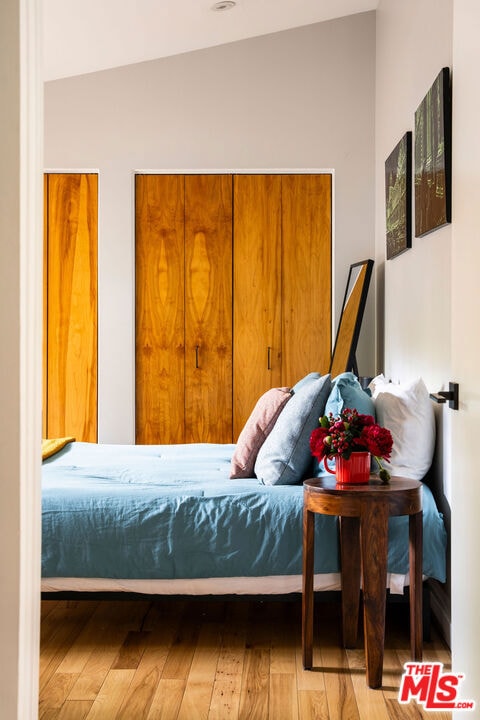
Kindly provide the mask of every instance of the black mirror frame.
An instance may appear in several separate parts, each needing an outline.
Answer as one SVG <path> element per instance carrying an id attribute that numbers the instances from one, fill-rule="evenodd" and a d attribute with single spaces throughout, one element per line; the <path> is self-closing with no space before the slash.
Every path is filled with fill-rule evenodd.
<path id="1" fill-rule="evenodd" d="M 352 371 L 358 378 L 358 368 L 356 358 L 356 351 L 367 297 L 374 263 L 373 259 L 369 259 L 355 263 L 350 266 L 342 308 L 329 370 L 330 373 L 337 375 L 343 372 Z M 366 266 L 365 274 L 364 276 L 351 338 L 342 338 L 342 323 L 348 298 L 353 288 L 350 288 L 350 283 L 356 268 Z M 348 349 L 348 353 L 345 365 L 341 364 L 342 369 L 338 369 L 334 370 L 337 365 L 342 362 L 336 355 L 345 345 Z"/>

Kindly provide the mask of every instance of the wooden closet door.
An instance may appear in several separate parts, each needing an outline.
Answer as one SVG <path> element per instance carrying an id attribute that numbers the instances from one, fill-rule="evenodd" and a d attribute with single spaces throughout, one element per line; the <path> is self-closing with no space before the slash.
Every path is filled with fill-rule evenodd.
<path id="1" fill-rule="evenodd" d="M 185 396 L 184 347 L 184 177 L 177 175 L 136 175 L 136 442 L 140 444 L 164 444 L 184 442 L 184 418 Z"/>
<path id="2" fill-rule="evenodd" d="M 282 175 L 282 339 L 284 350 L 282 357 L 282 385 L 291 386 L 310 371 L 317 371 L 323 374 L 328 372 L 331 354 L 331 295 L 332 291 L 331 276 L 331 175 Z"/>
<path id="3" fill-rule="evenodd" d="M 281 175 L 235 175 L 234 180 L 234 440 L 238 436 L 260 395 L 270 388 L 280 385 L 282 356 L 281 347 Z"/>
<path id="4" fill-rule="evenodd" d="M 42 438 L 48 438 L 48 338 L 48 205 L 48 190 L 49 186 L 47 173 L 45 174 L 43 186 L 44 196 L 43 233 L 43 323 L 42 346 Z"/>
<path id="5" fill-rule="evenodd" d="M 46 183 L 46 329 L 46 361 L 47 391 L 46 437 L 74 436 L 79 441 L 97 442 L 97 220 L 98 180 L 96 174 L 49 174 Z"/>
<path id="6" fill-rule="evenodd" d="M 185 177 L 185 405 L 185 442 L 232 443 L 232 175 L 192 175 Z"/>

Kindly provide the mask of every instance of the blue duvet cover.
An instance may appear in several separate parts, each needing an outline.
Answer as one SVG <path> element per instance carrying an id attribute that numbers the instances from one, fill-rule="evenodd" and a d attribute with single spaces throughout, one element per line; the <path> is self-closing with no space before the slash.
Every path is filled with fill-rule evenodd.
<path id="1" fill-rule="evenodd" d="M 43 462 L 42 576 L 47 577 L 158 579 L 300 575 L 302 570 L 302 534 L 303 486 L 263 486 L 256 478 L 235 480 L 229 478 L 233 445 L 199 444 L 165 446 L 105 445 L 73 443 Z M 446 568 L 446 535 L 443 522 L 428 486 L 423 487 L 424 527 L 423 574 L 445 582 Z M 316 515 L 316 573 L 338 572 L 339 560 L 336 518 Z M 408 517 L 390 518 L 388 572 L 403 574 L 408 573 Z"/>

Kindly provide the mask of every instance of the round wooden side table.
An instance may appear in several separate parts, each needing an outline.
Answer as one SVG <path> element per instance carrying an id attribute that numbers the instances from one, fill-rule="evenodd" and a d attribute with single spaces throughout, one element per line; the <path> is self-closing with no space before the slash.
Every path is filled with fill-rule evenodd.
<path id="1" fill-rule="evenodd" d="M 367 684 L 374 689 L 382 685 L 385 625 L 388 538 L 388 520 L 390 516 L 409 515 L 410 621 L 410 635 L 412 659 L 418 661 L 422 659 L 422 553 L 423 537 L 422 486 L 419 481 L 393 476 L 389 484 L 382 484 L 378 478 L 371 476 L 368 485 L 337 485 L 334 477 L 311 479 L 304 482 L 302 629 L 303 668 L 311 670 L 313 658 L 313 587 L 314 565 L 314 522 L 316 513 L 339 516 L 340 522 L 340 538 L 343 638 L 345 647 L 355 647 L 357 634 L 360 593 L 360 580 L 362 580 Z"/>

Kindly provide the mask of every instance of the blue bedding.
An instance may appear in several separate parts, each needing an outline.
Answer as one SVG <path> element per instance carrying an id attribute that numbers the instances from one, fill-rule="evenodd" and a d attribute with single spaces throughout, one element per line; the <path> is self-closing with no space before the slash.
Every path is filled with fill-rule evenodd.
<path id="1" fill-rule="evenodd" d="M 235 480 L 229 478 L 233 445 L 199 444 L 159 446 L 111 445 L 73 443 L 43 462 L 42 485 L 42 577 L 154 579 L 237 577 L 259 577 L 277 575 L 300 575 L 302 570 L 303 485 L 262 486 L 256 478 Z M 423 486 L 424 538 L 423 570 L 425 575 L 444 582 L 446 574 L 446 532 L 429 487 Z M 315 573 L 328 573 L 340 570 L 336 518 L 316 515 Z M 403 574 L 408 573 L 408 517 L 390 518 L 388 572 Z"/>

